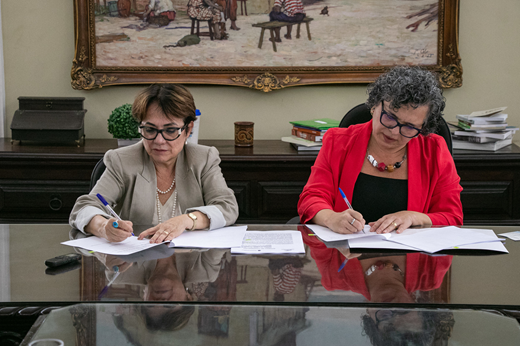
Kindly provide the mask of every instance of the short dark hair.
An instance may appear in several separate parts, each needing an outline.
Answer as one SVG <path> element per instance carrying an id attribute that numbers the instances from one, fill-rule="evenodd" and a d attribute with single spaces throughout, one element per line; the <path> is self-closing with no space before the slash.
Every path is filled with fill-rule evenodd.
<path id="1" fill-rule="evenodd" d="M 174 117 L 183 119 L 185 125 L 196 120 L 196 109 L 192 94 L 184 86 L 176 84 L 152 84 L 137 95 L 132 106 L 132 113 L 134 118 L 140 123 L 145 119 L 150 105 L 156 104 L 170 120 Z"/>
<path id="2" fill-rule="evenodd" d="M 419 312 L 422 319 L 422 329 L 420 332 L 404 331 L 397 331 L 394 326 L 389 326 L 383 330 L 379 330 L 374 320 L 367 314 L 361 316 L 361 323 L 363 330 L 362 334 L 368 337 L 372 345 L 377 346 L 390 346 L 413 345 L 419 345 L 424 346 L 438 344 L 444 344 L 450 337 L 455 323 L 453 313 L 449 311 L 433 311 L 423 310 Z"/>
<path id="3" fill-rule="evenodd" d="M 445 99 L 442 94 L 442 90 L 436 77 L 433 73 L 420 67 L 404 66 L 396 66 L 386 73 L 379 76 L 375 82 L 369 86 L 367 91 L 369 96 L 366 105 L 371 109 L 384 101 L 390 102 L 391 109 L 398 109 L 403 106 L 408 106 L 415 108 L 420 106 L 427 105 L 429 109 L 425 122 L 422 128 L 422 134 L 427 135 L 435 131 L 443 115 L 442 113 L 445 107 Z"/>
<path id="4" fill-rule="evenodd" d="M 172 331 L 181 329 L 188 323 L 191 316 L 195 312 L 195 307 L 192 305 L 182 305 L 179 310 L 175 310 L 176 305 L 171 305 L 171 309 L 167 310 L 160 316 L 151 316 L 149 313 L 149 309 L 155 308 L 152 306 L 143 304 L 139 306 L 139 311 L 144 321 L 145 325 L 148 330 L 155 331 L 164 330 L 162 331 L 170 330 Z"/>

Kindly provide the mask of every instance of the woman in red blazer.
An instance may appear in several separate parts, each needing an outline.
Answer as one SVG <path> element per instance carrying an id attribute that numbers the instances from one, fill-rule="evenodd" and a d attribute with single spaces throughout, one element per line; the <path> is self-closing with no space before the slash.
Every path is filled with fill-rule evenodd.
<path id="1" fill-rule="evenodd" d="M 302 223 L 312 222 L 326 227 L 338 233 L 354 233 L 362 230 L 368 221 L 372 231 L 383 234 L 394 230 L 400 233 L 411 226 L 450 225 L 462 225 L 463 217 L 460 193 L 462 189 L 453 159 L 443 138 L 432 133 L 440 120 L 445 104 L 442 92 L 434 75 L 430 72 L 417 67 L 397 67 L 380 76 L 369 88 L 369 96 L 366 104 L 371 109 L 372 119 L 368 123 L 327 130 L 323 140 L 323 145 L 312 169 L 310 177 L 300 197 L 298 210 Z M 349 210 L 338 188 L 343 191 L 354 208 Z"/>

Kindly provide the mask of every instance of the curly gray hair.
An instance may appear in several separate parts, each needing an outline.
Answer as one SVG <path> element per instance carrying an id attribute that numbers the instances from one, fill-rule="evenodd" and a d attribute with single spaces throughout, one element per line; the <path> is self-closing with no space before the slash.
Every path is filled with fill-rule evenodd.
<path id="1" fill-rule="evenodd" d="M 436 76 L 431 72 L 419 67 L 403 66 L 398 66 L 393 68 L 388 72 L 379 76 L 375 82 L 369 86 L 367 92 L 369 96 L 366 105 L 371 109 L 384 101 L 390 102 L 391 109 L 398 109 L 403 106 L 410 106 L 413 108 L 426 105 L 430 108 L 421 132 L 423 135 L 427 135 L 435 131 L 443 115 L 442 113 L 445 107 L 445 99 L 442 94 L 442 90 L 439 85 Z"/>

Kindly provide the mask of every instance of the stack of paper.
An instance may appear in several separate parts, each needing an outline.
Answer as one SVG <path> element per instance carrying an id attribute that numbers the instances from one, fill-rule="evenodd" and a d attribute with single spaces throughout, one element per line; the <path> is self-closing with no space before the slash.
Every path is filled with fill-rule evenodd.
<path id="1" fill-rule="evenodd" d="M 501 241 L 492 230 L 484 229 L 478 229 L 460 228 L 453 226 L 439 228 L 409 229 L 400 234 L 395 233 L 377 234 L 370 231 L 370 226 L 367 225 L 363 231 L 355 234 L 339 234 L 334 232 L 327 228 L 316 225 L 305 225 L 309 228 L 319 237 L 325 241 L 335 241 L 348 240 L 349 248 L 393 249 L 419 251 L 433 253 L 444 250 L 457 249 L 465 249 L 488 250 L 502 252 L 508 252 Z"/>
<path id="2" fill-rule="evenodd" d="M 458 123 L 455 125 L 460 128 L 452 134 L 453 149 L 485 150 L 494 151 L 511 144 L 513 135 L 518 129 L 507 124 L 506 120 L 508 115 L 502 112 L 508 107 L 502 107 L 498 108 L 474 112 L 468 115 L 457 115 Z"/>

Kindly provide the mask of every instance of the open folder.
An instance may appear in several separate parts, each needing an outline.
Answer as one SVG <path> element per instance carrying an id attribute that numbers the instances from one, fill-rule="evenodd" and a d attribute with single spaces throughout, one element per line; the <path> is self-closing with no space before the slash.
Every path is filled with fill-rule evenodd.
<path id="1" fill-rule="evenodd" d="M 377 234 L 370 231 L 370 226 L 367 225 L 363 231 L 355 234 L 339 234 L 334 232 L 327 228 L 316 225 L 305 225 L 309 228 L 320 238 L 325 241 L 337 241 L 348 240 L 350 248 L 396 249 L 403 250 L 422 251 L 432 253 L 444 250 L 453 249 L 465 249 L 488 250 L 502 252 L 508 252 L 501 241 L 492 230 L 486 229 L 479 229 L 461 228 L 453 226 L 435 228 L 413 229 L 408 229 L 400 234 L 394 232 L 383 234 Z"/>

